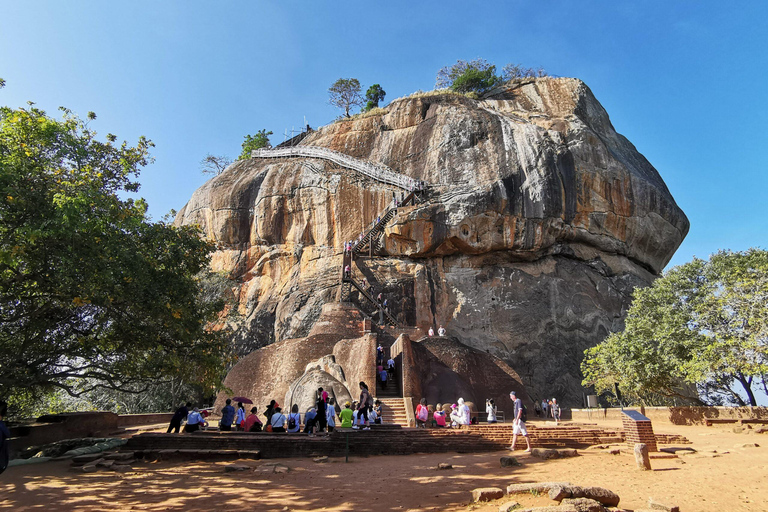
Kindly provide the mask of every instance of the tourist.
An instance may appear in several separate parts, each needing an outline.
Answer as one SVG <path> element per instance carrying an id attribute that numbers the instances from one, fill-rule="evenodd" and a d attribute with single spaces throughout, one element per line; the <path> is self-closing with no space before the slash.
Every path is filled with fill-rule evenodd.
<path id="1" fill-rule="evenodd" d="M 303 432 L 310 435 L 310 436 L 314 436 L 317 424 L 317 410 L 313 407 L 308 410 L 305 414 L 305 426 Z"/>
<path id="2" fill-rule="evenodd" d="M 344 269 L 344 277 L 345 279 L 349 279 L 351 276 L 351 269 L 349 265 L 346 265 Z"/>
<path id="3" fill-rule="evenodd" d="M 380 366 L 379 376 L 381 383 L 382 389 L 386 389 L 387 385 L 388 373 Z"/>
<path id="4" fill-rule="evenodd" d="M 541 412 L 541 406 L 538 400 L 535 400 L 534 403 L 534 412 L 537 417 L 539 417 Z"/>
<path id="5" fill-rule="evenodd" d="M 382 304 L 383 309 L 388 313 L 388 299 L 385 298 Z"/>
<path id="6" fill-rule="evenodd" d="M 376 299 L 379 304 L 381 304 L 383 299 L 383 297 L 382 292 L 379 292 L 378 296 L 377 294 L 377 299 Z"/>
<path id="7" fill-rule="evenodd" d="M 360 400 L 358 404 L 358 409 L 359 416 L 362 420 L 364 426 L 368 414 L 373 404 L 373 400 L 369 392 L 369 388 L 365 383 L 361 381 L 359 385 L 361 391 L 360 396 Z M 364 430 L 369 430 L 369 427 L 365 426 Z M 358 428 L 358 426 L 354 424 L 353 428 Z"/>
<path id="8" fill-rule="evenodd" d="M 366 290 L 368 286 L 367 279 L 364 277 L 362 280 L 362 286 L 363 290 Z"/>
<path id="9" fill-rule="evenodd" d="M 487 423 L 492 424 L 497 422 L 496 414 L 497 410 L 493 399 L 486 399 L 486 411 L 488 416 L 487 419 Z"/>
<path id="10" fill-rule="evenodd" d="M 328 402 L 326 408 L 326 420 L 327 428 L 328 432 L 332 432 L 336 425 L 335 417 L 336 419 L 335 401 L 333 397 L 329 397 Z"/>
<path id="11" fill-rule="evenodd" d="M 187 423 L 183 432 L 190 433 L 197 431 L 202 427 L 207 426 L 207 424 L 204 419 L 200 413 L 198 408 L 196 407 L 189 413 L 187 419 Z"/>
<path id="12" fill-rule="evenodd" d="M 552 416 L 555 421 L 556 425 L 557 425 L 560 419 L 561 414 L 561 410 L 560 407 L 555 398 L 553 398 L 550 407 Z"/>
<path id="13" fill-rule="evenodd" d="M 434 335 L 434 331 L 432 327 L 430 327 L 428 331 L 428 335 L 429 337 L 433 337 Z"/>
<path id="14" fill-rule="evenodd" d="M 370 413 L 369 411 L 368 418 L 369 424 L 374 424 L 378 423 L 378 416 L 375 410 L 375 408 L 371 408 Z"/>
<path id="15" fill-rule="evenodd" d="M 433 415 L 434 421 L 435 426 L 439 428 L 446 428 L 446 420 L 445 413 L 443 409 L 443 404 L 437 404 L 436 409 Z"/>
<path id="16" fill-rule="evenodd" d="M 511 446 L 509 448 L 510 451 L 514 451 L 518 434 L 522 435 L 526 441 L 527 445 L 527 449 L 525 451 L 529 453 L 531 452 L 531 446 L 525 425 L 526 418 L 525 415 L 525 409 L 520 399 L 516 397 L 516 391 L 511 391 L 509 397 L 514 402 L 513 423 L 513 437 Z"/>
<path id="17" fill-rule="evenodd" d="M 386 368 L 388 373 L 389 373 L 389 378 L 390 380 L 394 378 L 395 366 L 395 362 L 392 356 L 390 354 L 390 358 L 388 359 Z"/>
<path id="18" fill-rule="evenodd" d="M 179 433 L 181 429 L 181 424 L 183 420 L 186 420 L 189 413 L 189 409 L 192 405 L 191 402 L 187 402 L 186 404 L 179 407 L 175 412 L 170 422 L 170 424 L 167 430 L 167 433 Z"/>
<path id="19" fill-rule="evenodd" d="M 222 408 L 221 412 L 220 429 L 222 431 L 231 431 L 231 427 L 234 420 L 235 414 L 235 410 L 231 403 L 231 399 L 226 399 L 226 405 Z"/>
<path id="20" fill-rule="evenodd" d="M 316 403 L 315 401 L 317 415 L 316 419 L 317 425 L 317 430 L 321 432 L 325 430 L 326 426 L 326 404 L 328 396 L 327 392 L 324 391 L 322 387 L 319 387 L 316 396 Z"/>
<path id="21" fill-rule="evenodd" d="M 441 324 L 438 329 L 438 336 L 443 337 L 446 335 L 446 331 L 444 327 Z"/>
<path id="22" fill-rule="evenodd" d="M 244 404 L 242 402 L 238 402 L 238 407 L 236 411 L 236 418 L 235 420 L 236 430 L 243 431 L 245 423 L 246 415 Z"/>
<path id="23" fill-rule="evenodd" d="M 286 422 L 286 417 L 282 414 L 280 406 L 276 406 L 273 414 L 270 420 L 270 424 L 272 428 L 272 432 L 286 432 L 285 424 Z"/>
<path id="24" fill-rule="evenodd" d="M 421 398 L 420 402 L 417 406 L 415 413 L 416 413 L 417 427 L 420 428 L 426 428 L 426 422 L 428 418 L 429 414 L 426 398 Z"/>
<path id="25" fill-rule="evenodd" d="M 295 433 L 299 432 L 301 424 L 301 418 L 299 413 L 297 404 L 293 404 L 291 410 L 287 419 L 287 433 Z"/>
<path id="26" fill-rule="evenodd" d="M 274 409 L 279 405 L 275 400 L 271 400 L 270 403 L 265 409 L 266 424 L 270 426 L 270 421 L 272 416 L 274 413 Z"/>
<path id="27" fill-rule="evenodd" d="M 257 432 L 262 430 L 263 425 L 258 417 L 257 412 L 257 407 L 253 406 L 250 411 L 252 413 L 247 417 L 244 426 L 245 432 Z"/>
<path id="28" fill-rule="evenodd" d="M 547 418 L 548 414 L 548 403 L 546 399 L 542 399 L 541 404 L 542 411 L 544 419 L 545 418 Z"/>
<path id="29" fill-rule="evenodd" d="M 341 411 L 339 415 L 341 422 L 341 428 L 348 428 L 353 427 L 353 412 L 351 409 L 351 404 L 348 400 L 344 405 L 345 408 Z"/>
<path id="30" fill-rule="evenodd" d="M 377 364 L 381 364 L 383 362 L 384 354 L 384 350 L 381 344 L 379 344 L 376 349 L 376 352 Z"/>
<path id="31" fill-rule="evenodd" d="M 458 405 L 454 404 L 452 406 L 453 411 L 450 416 L 452 422 L 452 426 L 457 427 L 463 426 L 467 426 L 470 424 L 471 418 L 470 419 L 471 414 L 468 406 L 464 402 L 463 398 L 458 398 Z"/>
<path id="32" fill-rule="evenodd" d="M 7 403 L 4 401 L 0 401 L 0 473 L 3 473 L 8 466 L 10 457 L 10 445 L 9 441 L 11 436 L 8 428 L 3 421 L 7 413 Z"/>
<path id="33" fill-rule="evenodd" d="M 376 413 L 377 417 L 376 423 L 378 424 L 382 424 L 382 404 L 380 400 L 376 400 L 374 403 L 374 409 Z"/>

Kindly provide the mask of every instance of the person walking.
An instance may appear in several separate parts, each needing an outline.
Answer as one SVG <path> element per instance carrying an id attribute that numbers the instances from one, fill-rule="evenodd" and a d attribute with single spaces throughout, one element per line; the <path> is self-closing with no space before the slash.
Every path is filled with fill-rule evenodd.
<path id="1" fill-rule="evenodd" d="M 561 414 L 561 410 L 560 407 L 555 398 L 552 399 L 551 409 L 551 413 L 556 425 L 557 425 L 560 419 Z"/>
<path id="2" fill-rule="evenodd" d="M 317 431 L 321 432 L 325 431 L 327 424 L 327 411 L 326 411 L 328 395 L 321 386 L 317 391 L 315 407 L 317 415 L 316 419 L 317 425 Z"/>
<path id="3" fill-rule="evenodd" d="M 187 402 L 186 404 L 179 407 L 175 412 L 171 420 L 168 428 L 166 433 L 180 433 L 181 429 L 181 424 L 183 420 L 186 420 L 189 413 L 189 409 L 192 405 L 191 402 Z"/>
<path id="4" fill-rule="evenodd" d="M 246 413 L 244 405 L 242 402 L 238 402 L 238 407 L 236 411 L 236 418 L 235 420 L 236 430 L 241 431 L 245 430 L 245 425 Z"/>
<path id="5" fill-rule="evenodd" d="M 518 434 L 521 434 L 525 438 L 527 445 L 525 452 L 530 453 L 531 449 L 530 441 L 528 435 L 525 425 L 525 421 L 527 418 L 525 414 L 525 409 L 520 399 L 516 397 L 516 391 L 510 391 L 510 399 L 514 402 L 513 425 L 513 434 L 512 443 L 508 450 L 514 451 Z"/>

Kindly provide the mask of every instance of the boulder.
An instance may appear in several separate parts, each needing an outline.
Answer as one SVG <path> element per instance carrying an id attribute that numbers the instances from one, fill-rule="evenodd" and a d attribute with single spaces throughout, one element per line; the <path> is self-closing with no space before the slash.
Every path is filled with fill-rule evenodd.
<path id="1" fill-rule="evenodd" d="M 564 458 L 575 457 L 579 455 L 577 449 L 567 448 L 558 449 L 542 448 L 532 448 L 532 456 L 547 460 L 548 459 Z"/>
<path id="2" fill-rule="evenodd" d="M 608 115 L 587 86 L 577 79 L 544 77 L 505 86 L 477 101 L 447 92 L 399 98 L 372 115 L 340 120 L 312 132 L 299 143 L 302 148 L 334 150 L 371 164 L 384 165 L 431 185 L 429 195 L 418 205 L 399 208 L 381 235 L 381 259 L 354 262 L 353 275 L 369 277 L 390 299 L 390 310 L 402 323 L 420 329 L 446 322 L 448 334 L 483 352 L 488 351 L 516 368 L 533 368 L 533 387 L 563 389 L 564 404 L 581 403 L 580 370 L 576 354 L 604 339 L 606 332 L 619 331 L 634 288 L 651 284 L 687 234 L 689 223 L 656 170 L 612 125 Z M 337 300 L 342 241 L 354 239 L 392 200 L 393 188 L 327 158 L 255 158 L 240 160 L 199 188 L 176 217 L 176 224 L 197 225 L 218 248 L 212 256 L 212 269 L 232 275 L 239 316 L 232 321 L 239 356 L 281 340 L 307 338 L 324 305 Z M 331 353 L 327 350 L 302 359 L 297 378 L 308 363 Z M 283 397 L 286 383 L 279 381 L 267 395 Z M 271 383 L 270 368 L 252 378 Z"/>
<path id="3" fill-rule="evenodd" d="M 549 498 L 556 501 L 561 501 L 566 498 L 588 498 L 597 501 L 606 506 L 613 507 L 617 506 L 620 500 L 619 496 L 613 492 L 607 489 L 599 487 L 563 486 L 556 486 L 549 490 Z"/>
<path id="4" fill-rule="evenodd" d="M 490 501 L 504 497 L 504 492 L 501 488 L 491 487 L 485 488 L 476 488 L 471 491 L 472 497 L 472 502 L 483 502 Z"/>
<path id="5" fill-rule="evenodd" d="M 635 443 L 634 448 L 634 455 L 636 464 L 639 469 L 644 470 L 652 470 L 649 455 L 648 446 L 644 443 Z"/>
<path id="6" fill-rule="evenodd" d="M 330 462 L 330 460 L 328 456 L 322 456 L 313 459 L 313 462 L 318 463 L 326 463 Z"/>

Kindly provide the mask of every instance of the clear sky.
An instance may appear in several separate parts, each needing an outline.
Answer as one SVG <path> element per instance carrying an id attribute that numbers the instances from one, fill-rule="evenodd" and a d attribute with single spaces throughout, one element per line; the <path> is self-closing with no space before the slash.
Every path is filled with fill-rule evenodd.
<path id="1" fill-rule="evenodd" d="M 706 0 L 692 1 L 569 0 L 476 2 L 456 1 L 323 2 L 242 0 L 238 1 L 80 1 L 0 0 L 0 75 L 8 84 L 0 93 L 0 104 L 23 107 L 28 99 L 55 116 L 60 104 L 83 116 L 92 109 L 99 117 L 90 126 L 102 134 L 110 132 L 132 143 L 142 134 L 155 141 L 155 163 L 142 172 L 142 191 L 156 220 L 171 209 L 180 209 L 207 177 L 199 172 L 199 162 L 207 153 L 237 156 L 244 136 L 263 128 L 273 131 L 272 143 L 282 142 L 284 132 L 308 123 L 315 127 L 329 123 L 340 113 L 328 104 L 328 87 L 339 77 L 357 77 L 365 87 L 378 82 L 387 91 L 386 102 L 419 90 L 432 90 L 437 70 L 460 59 L 484 58 L 500 67 L 509 62 L 544 68 L 551 74 L 582 78 L 607 110 L 615 127 L 656 167 L 691 222 L 691 231 L 670 264 L 679 264 L 721 249 L 767 248 L 768 223 L 763 208 L 768 187 L 768 1 L 756 0 L 730 4 Z"/>

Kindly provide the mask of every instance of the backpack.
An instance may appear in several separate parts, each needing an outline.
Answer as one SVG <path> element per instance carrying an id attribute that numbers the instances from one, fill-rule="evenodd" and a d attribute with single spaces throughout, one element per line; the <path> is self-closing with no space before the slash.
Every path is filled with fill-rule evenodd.
<path id="1" fill-rule="evenodd" d="M 527 407 L 523 404 L 521 404 L 521 414 L 520 418 L 522 422 L 526 422 L 527 420 Z"/>
<path id="2" fill-rule="evenodd" d="M 419 409 L 417 413 L 417 419 L 420 421 L 426 421 L 428 416 L 428 409 L 420 404 L 419 405 Z"/>
<path id="3" fill-rule="evenodd" d="M 295 417 L 291 414 L 289 417 L 288 422 L 288 429 L 291 430 L 295 429 L 297 425 L 296 426 L 296 421 Z"/>
<path id="4" fill-rule="evenodd" d="M 368 393 L 365 405 L 368 406 L 372 406 L 374 405 L 374 401 L 372 396 Z"/>

